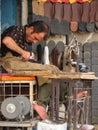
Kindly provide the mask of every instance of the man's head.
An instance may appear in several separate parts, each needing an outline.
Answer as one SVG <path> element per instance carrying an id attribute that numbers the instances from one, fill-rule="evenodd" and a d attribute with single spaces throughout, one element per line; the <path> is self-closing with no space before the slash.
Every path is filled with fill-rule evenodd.
<path id="1" fill-rule="evenodd" d="M 38 42 L 41 40 L 45 40 L 49 37 L 50 33 L 50 28 L 49 27 L 45 22 L 41 21 L 37 21 L 32 23 L 28 25 L 27 24 L 26 33 L 26 41 L 29 42 L 37 43 Z"/>

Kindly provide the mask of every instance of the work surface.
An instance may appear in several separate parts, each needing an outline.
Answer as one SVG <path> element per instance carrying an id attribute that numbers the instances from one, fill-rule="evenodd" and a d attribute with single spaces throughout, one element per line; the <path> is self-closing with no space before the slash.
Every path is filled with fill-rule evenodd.
<path id="1" fill-rule="evenodd" d="M 49 78 L 54 79 L 82 79 L 93 80 L 98 79 L 98 77 L 96 77 L 94 72 L 80 73 L 82 72 L 61 72 L 58 74 L 54 74 L 50 71 L 31 71 L 27 70 L 29 71 L 19 70 L 14 70 L 13 72 L 12 70 L 12 75 L 19 76 L 17 75 L 22 76 L 40 76 Z"/>

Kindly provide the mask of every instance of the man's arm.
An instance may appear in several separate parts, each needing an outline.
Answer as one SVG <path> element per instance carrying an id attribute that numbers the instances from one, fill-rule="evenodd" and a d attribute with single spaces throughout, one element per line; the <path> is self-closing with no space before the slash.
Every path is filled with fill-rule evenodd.
<path id="1" fill-rule="evenodd" d="M 14 51 L 20 54 L 21 55 L 23 60 L 29 60 L 30 58 L 30 52 L 26 51 L 19 47 L 16 43 L 12 38 L 7 36 L 7 37 L 4 38 L 2 42 L 5 46 Z"/>

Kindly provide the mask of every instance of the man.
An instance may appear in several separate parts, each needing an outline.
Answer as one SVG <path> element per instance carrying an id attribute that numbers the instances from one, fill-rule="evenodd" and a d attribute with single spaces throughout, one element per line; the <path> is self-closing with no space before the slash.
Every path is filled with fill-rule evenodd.
<path id="1" fill-rule="evenodd" d="M 31 52 L 27 51 L 27 47 L 29 43 L 36 44 L 40 41 L 42 40 L 46 40 L 49 36 L 50 32 L 50 28 L 49 27 L 45 22 L 41 21 L 37 21 L 30 24 L 31 25 L 21 26 L 12 26 L 5 30 L 1 36 L 1 40 L 0 57 L 0 63 L 3 68 L 8 72 L 9 72 L 14 69 L 34 69 L 47 70 L 47 69 L 52 71 L 59 72 L 59 69 L 51 65 L 44 65 L 35 63 L 31 63 L 27 61 L 30 59 L 30 53 Z M 42 119 L 46 119 L 48 118 L 44 108 L 41 106 L 34 103 L 33 106 L 39 114 L 39 115 L 41 118 Z"/>
<path id="2" fill-rule="evenodd" d="M 44 39 L 44 41 L 47 37 L 48 38 L 50 31 L 49 26 L 45 23 L 42 21 L 39 21 L 32 23 L 29 25 L 27 25 L 23 27 L 18 26 L 14 26 L 10 27 L 6 30 L 4 32 L 2 35 L 1 48 L 2 48 L 1 51 L 1 57 L 5 56 L 9 51 L 15 56 L 21 56 L 22 58 L 22 60 L 28 61 L 30 58 L 30 52 L 27 51 L 27 44 L 31 43 L 36 44 L 40 41 Z"/>
<path id="3" fill-rule="evenodd" d="M 53 70 L 51 71 L 59 72 L 59 69 L 54 66 L 50 65 L 45 65 L 33 64 L 33 65 L 27 62 L 30 58 L 30 53 L 31 52 L 27 51 L 27 47 L 29 43 L 36 44 L 40 41 L 42 40 L 46 40 L 48 37 L 50 33 L 50 29 L 48 25 L 45 22 L 41 21 L 38 21 L 34 22 L 29 25 L 23 26 L 25 27 L 15 26 L 10 27 L 6 30 L 5 30 L 1 36 L 1 42 L 0 57 L 0 63 L 3 67 L 3 68 L 9 72 L 12 69 L 18 68 L 22 68 L 27 69 L 28 67 L 34 69 L 41 68 L 39 69 L 43 70 L 47 69 L 48 66 L 48 70 Z M 16 61 L 17 59 L 20 64 L 21 62 L 20 66 L 19 64 L 15 64 L 17 63 Z M 9 63 L 7 59 L 11 60 L 9 61 Z M 8 59 L 11 58 L 13 59 Z M 5 61 L 6 59 L 6 63 Z"/>

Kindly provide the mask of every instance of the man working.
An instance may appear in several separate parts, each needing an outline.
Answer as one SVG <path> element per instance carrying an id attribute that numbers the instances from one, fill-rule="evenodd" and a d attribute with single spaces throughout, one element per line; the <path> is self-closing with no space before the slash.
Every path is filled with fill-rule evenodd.
<path id="1" fill-rule="evenodd" d="M 26 50 L 29 43 L 36 44 L 40 41 L 42 40 L 46 40 L 49 36 L 50 32 L 50 29 L 48 25 L 42 21 L 37 21 L 30 24 L 31 25 L 21 26 L 12 26 L 5 30 L 1 36 L 1 40 L 0 57 L 0 65 L 8 72 L 15 69 L 18 70 L 24 69 L 25 70 L 29 69 L 34 70 L 38 69 L 41 70 L 50 70 L 55 73 L 58 74 L 61 72 L 58 68 L 52 65 L 44 65 L 36 63 L 32 63 L 28 62 L 30 58 L 30 52 Z M 51 92 L 50 87 L 50 82 L 47 82 L 47 78 L 46 81 L 45 79 L 42 85 L 41 83 L 41 87 L 39 87 L 37 103 L 35 102 L 33 103 L 33 107 L 37 112 L 41 118 L 42 119 L 47 119 L 48 117 L 45 108 L 49 102 L 50 100 L 50 96 Z M 66 99 L 65 98 L 66 92 L 66 85 L 65 83 L 61 83 L 60 92 L 60 100 Z"/>
<path id="2" fill-rule="evenodd" d="M 21 56 L 22 58 L 22 60 L 28 61 L 30 58 L 30 52 L 27 51 L 27 45 L 30 43 L 37 44 L 39 41 L 44 40 L 49 37 L 50 30 L 47 24 L 41 21 L 37 21 L 37 22 L 32 23 L 29 25 L 23 27 L 17 26 L 13 26 L 4 31 L 4 33 L 2 35 L 2 42 L 1 57 L 5 56 L 8 51 L 9 53 L 9 51 L 15 56 Z"/>
<path id="3" fill-rule="evenodd" d="M 48 37 L 50 33 L 50 29 L 48 25 L 42 21 L 37 21 L 35 22 L 34 22 L 29 25 L 23 26 L 25 27 L 19 26 L 12 26 L 5 30 L 2 35 L 1 38 L 0 58 L 0 65 L 8 72 L 9 72 L 14 69 L 20 70 L 22 69 L 26 70 L 29 69 L 33 70 L 31 69 L 49 70 L 56 72 L 54 73 L 59 73 L 60 71 L 59 69 L 52 65 L 44 65 L 35 63 L 31 63 L 27 61 L 30 59 L 30 53 L 31 52 L 27 51 L 27 47 L 29 43 L 37 44 L 38 42 L 42 40 L 46 40 Z M 33 106 L 36 110 L 41 118 L 43 119 L 47 119 L 48 118 L 46 113 L 44 107 L 41 106 L 34 103 Z M 48 97 L 50 96 L 48 95 L 47 95 Z M 48 93 L 49 95 L 49 92 Z"/>

